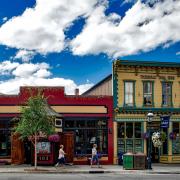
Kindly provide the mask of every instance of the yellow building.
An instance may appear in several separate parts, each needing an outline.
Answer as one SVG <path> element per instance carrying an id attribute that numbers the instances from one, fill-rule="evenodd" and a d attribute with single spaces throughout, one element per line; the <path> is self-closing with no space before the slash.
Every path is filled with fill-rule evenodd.
<path id="1" fill-rule="evenodd" d="M 152 155 L 152 162 L 173 163 L 180 163 L 180 63 L 151 62 L 116 60 L 113 64 L 113 86 L 114 108 L 114 163 L 117 163 L 118 155 L 120 153 L 132 152 L 135 153 L 142 152 L 147 155 L 147 149 L 150 147 Z M 163 133 L 167 137 L 162 139 L 164 140 L 162 147 L 158 148 L 151 145 L 148 147 L 146 136 L 150 128 L 151 132 L 151 137 L 153 132 L 165 132 Z M 153 121 L 148 124 L 147 121 L 147 114 L 150 112 L 154 114 Z M 167 121 L 165 128 L 163 125 L 165 117 L 170 117 L 169 122 Z"/>

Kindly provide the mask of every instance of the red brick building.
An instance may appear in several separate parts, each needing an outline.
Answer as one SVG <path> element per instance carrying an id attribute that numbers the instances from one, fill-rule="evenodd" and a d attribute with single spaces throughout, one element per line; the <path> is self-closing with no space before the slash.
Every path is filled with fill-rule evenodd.
<path id="1" fill-rule="evenodd" d="M 113 116 L 112 112 L 113 106 L 112 96 L 91 96 L 69 95 L 65 95 L 63 87 L 21 87 L 19 95 L 0 95 L 0 159 L 1 161 L 5 160 L 17 164 L 24 163 L 26 154 L 26 152 L 24 153 L 25 144 L 15 137 L 13 139 L 12 132 L 12 118 L 20 116 L 20 110 L 21 106 L 25 104 L 29 96 L 29 88 L 36 90 L 39 88 L 41 88 L 45 96 L 48 97 L 48 103 L 54 111 L 60 115 L 56 123 L 56 131 L 65 135 L 60 139 L 60 143 L 64 143 L 67 154 L 72 157 L 75 164 L 84 164 L 88 163 L 87 158 L 91 153 L 92 144 L 97 143 L 99 152 L 102 154 L 101 160 L 103 164 L 113 164 Z M 55 153 L 55 149 L 50 149 L 53 150 Z M 62 124 L 60 123 L 62 119 Z M 55 158 L 52 160 L 55 161 Z"/>

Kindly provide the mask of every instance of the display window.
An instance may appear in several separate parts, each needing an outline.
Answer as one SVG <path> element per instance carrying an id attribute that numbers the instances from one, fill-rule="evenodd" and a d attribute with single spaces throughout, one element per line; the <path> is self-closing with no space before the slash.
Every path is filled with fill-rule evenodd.
<path id="1" fill-rule="evenodd" d="M 7 156 L 11 156 L 11 131 L 9 123 L 9 121 L 5 120 L 0 120 L 0 157 Z"/>
<path id="2" fill-rule="evenodd" d="M 173 132 L 175 136 L 174 137 L 172 140 L 172 153 L 173 155 L 180 154 L 180 123 L 178 122 L 173 122 Z"/>
<path id="3" fill-rule="evenodd" d="M 73 131 L 75 136 L 74 135 L 75 141 L 73 142 L 75 142 L 74 146 L 75 148 L 74 152 L 76 156 L 83 156 L 89 154 L 91 154 L 91 149 L 92 151 L 93 144 L 97 144 L 98 148 L 98 151 L 102 154 L 107 154 L 108 148 L 108 125 L 107 120 L 65 120 L 64 132 L 65 131 Z"/>
<path id="4" fill-rule="evenodd" d="M 142 128 L 142 123 L 140 122 L 120 122 L 122 123 L 118 123 L 118 138 L 117 143 L 118 153 L 122 153 L 131 152 L 135 153 L 139 152 L 143 152 L 143 139 L 141 138 Z"/>

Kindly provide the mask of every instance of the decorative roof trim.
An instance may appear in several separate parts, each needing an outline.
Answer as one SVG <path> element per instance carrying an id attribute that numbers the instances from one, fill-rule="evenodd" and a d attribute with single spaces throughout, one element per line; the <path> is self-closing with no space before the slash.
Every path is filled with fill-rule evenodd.
<path id="1" fill-rule="evenodd" d="M 145 114 L 149 112 L 152 112 L 156 114 L 180 114 L 180 108 L 136 108 L 132 107 L 134 108 L 128 107 L 119 107 L 115 109 L 116 113 L 131 114 Z"/>
<path id="2" fill-rule="evenodd" d="M 180 63 L 171 62 L 167 62 L 153 61 L 144 61 L 128 60 L 121 60 L 117 59 L 115 62 L 115 64 L 120 65 L 135 66 L 140 66 L 155 67 L 165 67 L 170 68 L 168 67 L 172 68 L 170 67 L 180 68 Z"/>

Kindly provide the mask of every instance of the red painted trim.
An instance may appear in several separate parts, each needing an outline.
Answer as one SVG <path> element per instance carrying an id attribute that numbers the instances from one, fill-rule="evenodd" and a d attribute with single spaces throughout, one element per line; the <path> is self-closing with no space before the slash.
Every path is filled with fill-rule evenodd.
<path id="1" fill-rule="evenodd" d="M 71 95 L 65 95 L 64 92 L 64 88 L 62 87 L 22 87 L 20 89 L 20 93 L 17 95 L 8 96 L 6 95 L 0 95 L 0 106 L 20 106 L 25 105 L 27 100 L 30 96 L 29 89 L 30 88 L 33 94 L 36 94 L 39 88 L 41 88 L 43 93 L 45 97 L 48 97 L 48 103 L 52 106 L 64 106 L 69 105 L 74 106 L 72 105 L 79 106 L 106 106 L 108 112 L 103 114 L 99 114 L 97 113 L 93 114 L 81 113 L 76 113 L 78 114 L 73 113 L 61 114 L 65 117 L 104 117 L 108 118 L 108 161 L 104 161 L 103 164 L 112 164 L 113 162 L 113 147 L 114 149 L 113 140 L 113 100 L 112 96 L 82 96 L 78 95 L 78 96 L 74 95 L 70 96 Z M 19 116 L 19 114 L 13 113 L 2 113 L 1 112 L 0 117 L 14 117 Z"/>

